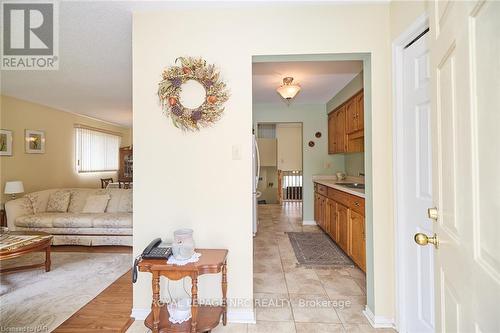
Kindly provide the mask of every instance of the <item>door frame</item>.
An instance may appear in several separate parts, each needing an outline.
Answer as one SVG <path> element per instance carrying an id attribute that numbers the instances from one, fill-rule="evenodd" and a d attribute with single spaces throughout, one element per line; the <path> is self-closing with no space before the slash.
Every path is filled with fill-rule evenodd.
<path id="1" fill-rule="evenodd" d="M 393 114 L 393 171 L 394 209 L 395 243 L 395 249 L 394 249 L 396 292 L 395 307 L 395 325 L 397 330 L 404 333 L 401 328 L 406 326 L 407 319 L 405 313 L 406 313 L 405 294 L 406 287 L 404 266 L 404 245 L 408 240 L 403 238 L 401 225 L 403 213 L 399 207 L 404 189 L 402 180 L 403 146 L 402 148 L 403 128 L 403 120 L 401 115 L 403 108 L 403 55 L 404 47 L 419 35 L 423 31 L 429 27 L 429 18 L 427 12 L 420 16 L 400 35 L 392 42 L 392 74 Z"/>

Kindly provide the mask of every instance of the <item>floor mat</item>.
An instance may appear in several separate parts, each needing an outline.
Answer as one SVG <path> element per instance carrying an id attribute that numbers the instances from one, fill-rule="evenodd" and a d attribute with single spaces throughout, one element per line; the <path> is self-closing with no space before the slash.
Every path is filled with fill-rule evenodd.
<path id="1" fill-rule="evenodd" d="M 327 235 L 321 232 L 287 232 L 296 257 L 299 263 L 299 265 L 312 268 L 330 268 L 353 267 L 354 263 L 352 261 Z"/>

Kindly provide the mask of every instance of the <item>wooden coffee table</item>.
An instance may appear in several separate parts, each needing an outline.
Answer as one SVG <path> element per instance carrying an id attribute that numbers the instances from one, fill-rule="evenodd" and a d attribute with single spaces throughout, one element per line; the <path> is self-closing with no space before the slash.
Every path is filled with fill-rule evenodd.
<path id="1" fill-rule="evenodd" d="M 27 231 L 10 231 L 4 234 L 0 234 L 0 261 L 17 257 L 30 253 L 44 251 L 46 252 L 45 262 L 36 264 L 15 267 L 4 269 L 0 269 L 0 273 L 36 268 L 41 267 L 45 267 L 46 272 L 50 271 L 51 264 L 50 255 L 50 248 L 52 237 L 52 235 L 43 232 Z"/>

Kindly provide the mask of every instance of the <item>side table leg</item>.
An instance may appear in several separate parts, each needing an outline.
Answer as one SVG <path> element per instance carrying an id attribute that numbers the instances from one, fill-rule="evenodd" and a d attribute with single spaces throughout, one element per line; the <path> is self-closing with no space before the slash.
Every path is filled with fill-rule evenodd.
<path id="1" fill-rule="evenodd" d="M 46 251 L 45 266 L 45 271 L 48 272 L 50 271 L 51 267 L 51 257 L 50 259 L 51 252 L 51 248 L 50 241 L 47 247 L 45 253 Z"/>
<path id="2" fill-rule="evenodd" d="M 192 305 L 191 309 L 192 313 L 191 329 L 191 333 L 196 333 L 197 329 L 197 323 L 198 303 L 198 294 L 197 296 L 198 290 L 198 285 L 197 287 L 198 280 L 198 276 L 195 274 L 191 276 L 192 280 L 192 286 L 191 290 L 192 296 Z"/>
<path id="3" fill-rule="evenodd" d="M 157 272 L 153 272 L 152 286 L 153 294 L 152 306 L 153 318 L 153 328 L 152 332 L 154 333 L 158 333 L 159 331 L 160 315 L 160 298 L 159 300 L 160 294 L 160 278 Z"/>
<path id="4" fill-rule="evenodd" d="M 222 296 L 223 316 L 223 325 L 226 326 L 227 322 L 227 262 L 225 261 L 222 267 Z"/>

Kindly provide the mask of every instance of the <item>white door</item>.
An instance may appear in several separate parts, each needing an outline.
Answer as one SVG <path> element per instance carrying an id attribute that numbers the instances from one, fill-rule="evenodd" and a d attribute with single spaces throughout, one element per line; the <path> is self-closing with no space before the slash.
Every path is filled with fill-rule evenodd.
<path id="1" fill-rule="evenodd" d="M 278 159 L 277 164 L 279 170 L 286 171 L 295 171 L 302 170 L 302 123 L 281 123 L 276 125 L 277 151 Z"/>
<path id="2" fill-rule="evenodd" d="M 439 239 L 439 248 L 434 250 L 435 269 L 436 319 L 436 332 L 500 332 L 500 89 L 500 2 L 437 1 L 429 4 L 431 8 L 431 33 L 430 37 L 431 63 L 433 174 L 433 200 L 439 212 L 438 218 L 433 227 Z"/>
<path id="3" fill-rule="evenodd" d="M 404 286 L 403 313 L 400 332 L 418 333 L 434 332 L 434 289 L 433 248 L 418 246 L 413 240 L 413 236 L 417 233 L 432 234 L 432 221 L 427 218 L 427 209 L 432 206 L 432 158 L 431 135 L 430 76 L 430 63 L 428 45 L 428 32 L 403 50 L 403 105 L 401 117 L 402 131 L 402 145 L 401 150 L 403 163 L 399 172 L 401 185 L 401 199 L 399 203 L 402 214 L 401 219 L 402 251 L 400 263 L 402 264 L 401 270 L 404 274 Z"/>

